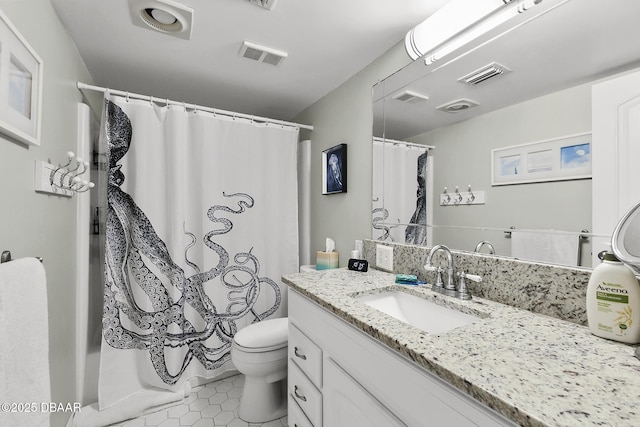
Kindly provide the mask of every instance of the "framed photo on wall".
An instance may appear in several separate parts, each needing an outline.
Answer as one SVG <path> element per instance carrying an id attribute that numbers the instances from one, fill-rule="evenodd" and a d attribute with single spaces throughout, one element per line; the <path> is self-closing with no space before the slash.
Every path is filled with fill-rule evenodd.
<path id="1" fill-rule="evenodd" d="M 0 133 L 20 142 L 32 145 L 40 145 L 40 132 L 43 71 L 43 61 L 0 9 Z"/>
<path id="2" fill-rule="evenodd" d="M 592 171 L 591 150 L 591 133 L 581 133 L 566 136 L 509 147 L 492 150 L 492 186 L 544 182 L 565 180 L 586 179 L 591 178 Z"/>
<path id="3" fill-rule="evenodd" d="M 347 193 L 347 144 L 339 144 L 322 152 L 322 195 L 342 193 Z"/>

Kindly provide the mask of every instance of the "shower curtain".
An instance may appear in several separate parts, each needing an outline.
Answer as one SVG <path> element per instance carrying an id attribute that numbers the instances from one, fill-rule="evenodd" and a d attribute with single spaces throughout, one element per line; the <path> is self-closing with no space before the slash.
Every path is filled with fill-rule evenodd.
<path id="1" fill-rule="evenodd" d="M 108 150 L 108 177 L 103 316 L 99 392 L 99 406 L 101 411 L 144 389 L 157 388 L 175 391 L 191 378 L 213 378 L 231 369 L 230 348 L 234 334 L 243 327 L 265 319 L 286 316 L 286 288 L 279 283 L 281 275 L 298 271 L 297 180 L 297 129 L 221 116 L 174 105 L 169 106 L 112 96 L 106 93 L 101 138 Z"/>
<path id="2" fill-rule="evenodd" d="M 427 237 L 426 228 L 426 204 L 427 148 L 418 147 L 374 139 L 373 144 L 373 179 L 372 190 L 373 194 L 372 225 L 372 235 L 374 240 L 388 241 L 420 245 L 426 244 Z"/>

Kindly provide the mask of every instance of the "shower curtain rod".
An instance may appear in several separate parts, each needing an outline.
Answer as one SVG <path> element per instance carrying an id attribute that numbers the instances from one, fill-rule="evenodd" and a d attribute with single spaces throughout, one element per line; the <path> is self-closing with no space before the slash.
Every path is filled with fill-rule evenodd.
<path id="1" fill-rule="evenodd" d="M 198 105 L 145 95 L 138 94 L 125 91 L 110 89 L 103 87 L 91 85 L 78 81 L 76 86 L 80 90 L 89 90 L 101 92 L 106 92 L 107 90 L 111 93 L 116 95 L 153 102 L 161 102 L 170 105 L 188 106 L 196 110 L 203 111 L 226 116 L 242 118 L 262 122 L 276 124 L 284 126 L 295 127 L 309 130 L 313 130 L 313 126 L 263 117 L 240 113 L 208 107 Z"/>
<path id="2" fill-rule="evenodd" d="M 435 146 L 425 145 L 423 144 L 413 143 L 405 141 L 391 139 L 378 137 L 373 137 L 373 141 L 376 142 L 392 144 L 399 144 L 408 146 L 413 147 L 430 150 L 435 149 Z"/>

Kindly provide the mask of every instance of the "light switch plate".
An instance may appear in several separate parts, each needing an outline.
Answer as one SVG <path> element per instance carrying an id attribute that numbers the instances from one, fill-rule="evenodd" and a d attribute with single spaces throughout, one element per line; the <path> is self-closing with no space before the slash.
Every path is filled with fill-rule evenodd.
<path id="1" fill-rule="evenodd" d="M 378 244 L 376 247 L 376 267 L 389 271 L 393 271 L 393 247 Z"/>

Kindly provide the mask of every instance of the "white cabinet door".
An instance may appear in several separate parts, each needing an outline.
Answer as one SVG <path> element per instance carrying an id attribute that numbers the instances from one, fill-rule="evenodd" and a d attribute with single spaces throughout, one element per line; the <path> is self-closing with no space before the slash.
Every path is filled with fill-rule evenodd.
<path id="1" fill-rule="evenodd" d="M 597 266 L 600 262 L 596 257 L 597 253 L 605 249 L 610 242 L 610 237 L 617 223 L 628 209 L 640 201 L 640 71 L 635 71 L 594 85 L 592 89 L 592 174 L 592 191 L 593 233 L 610 236 L 593 239 L 593 265 Z"/>
<path id="2" fill-rule="evenodd" d="M 332 359 L 325 359 L 324 368 L 324 385 L 323 389 L 324 401 L 323 415 L 324 425 L 334 427 L 385 427 L 406 426 L 400 421 L 344 371 Z"/>

